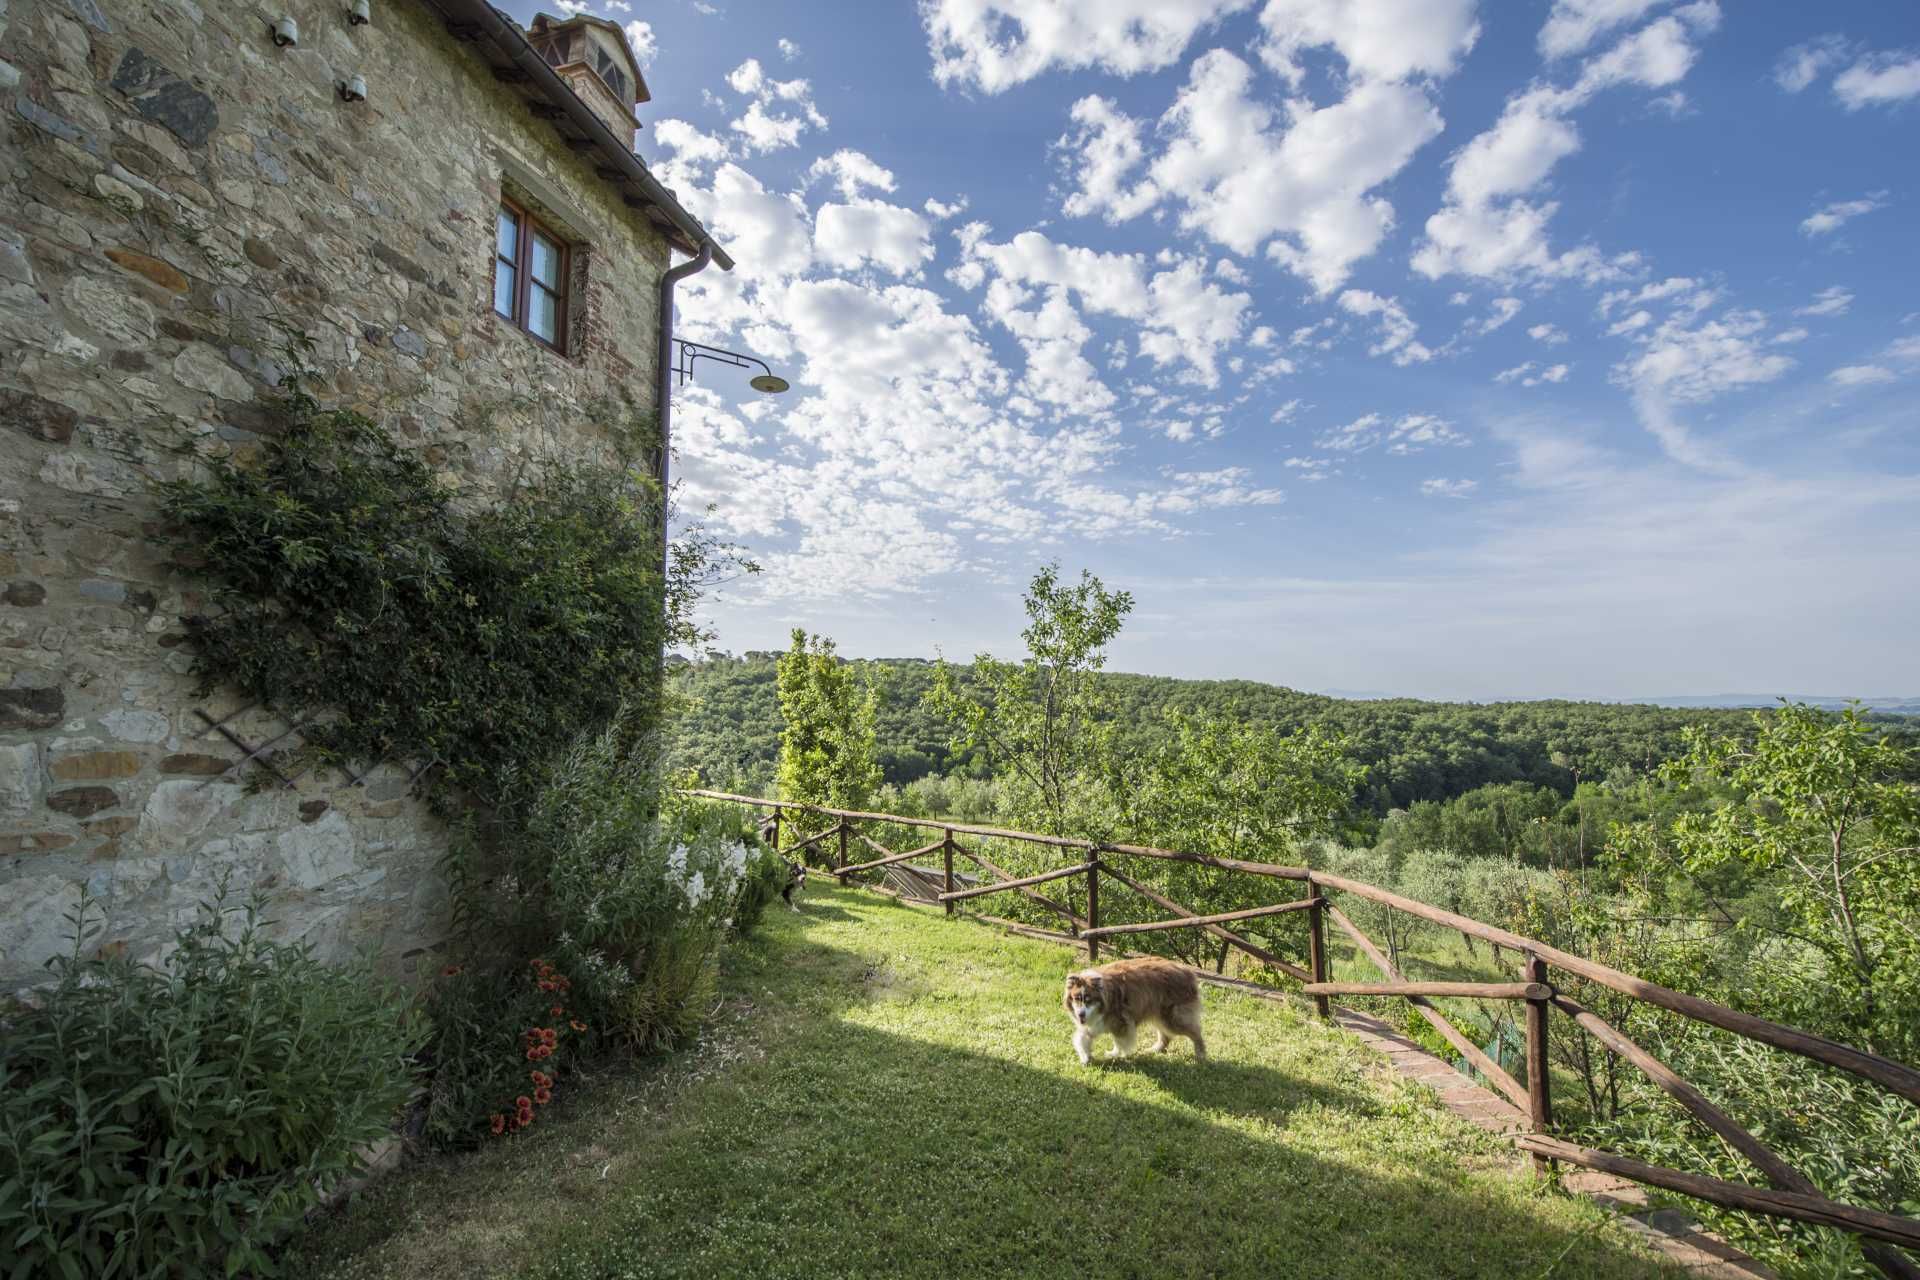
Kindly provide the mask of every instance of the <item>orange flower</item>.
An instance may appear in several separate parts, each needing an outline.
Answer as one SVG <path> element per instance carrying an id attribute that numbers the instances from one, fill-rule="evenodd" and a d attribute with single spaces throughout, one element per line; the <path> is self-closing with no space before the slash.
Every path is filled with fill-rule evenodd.
<path id="1" fill-rule="evenodd" d="M 578 1033 L 585 1033 L 588 1029 L 588 1025 L 577 1019 L 573 1019 L 569 1024 L 572 1030 Z"/>
<path id="2" fill-rule="evenodd" d="M 552 1093 L 550 1088 L 543 1087 L 536 1090 L 534 1097 L 535 1102 L 540 1105 L 546 1105 L 552 1101 Z"/>
<path id="3" fill-rule="evenodd" d="M 504 1132 L 506 1124 L 506 1116 L 501 1113 L 495 1113 L 490 1119 L 490 1131 L 495 1136 L 499 1136 Z"/>

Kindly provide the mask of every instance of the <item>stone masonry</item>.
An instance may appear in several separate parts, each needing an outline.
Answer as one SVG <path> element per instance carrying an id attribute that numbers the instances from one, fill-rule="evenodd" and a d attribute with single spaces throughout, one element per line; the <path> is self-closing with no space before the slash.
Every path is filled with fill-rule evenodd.
<path id="1" fill-rule="evenodd" d="M 669 260 L 667 241 L 603 177 L 417 0 L 379 0 L 371 26 L 348 26 L 342 0 L 0 0 L 0 794 L 0 991 L 44 980 L 43 962 L 62 951 L 84 886 L 100 903 L 109 942 L 152 957 L 223 874 L 240 890 L 266 889 L 281 936 L 311 939 L 329 956 L 372 948 L 398 973 L 417 971 L 442 935 L 447 902 L 434 868 L 445 838 L 393 765 L 352 786 L 336 771 L 254 791 L 230 767 L 242 753 L 194 714 L 226 715 L 240 705 L 230 696 L 194 698 L 181 619 L 203 605 L 152 543 L 151 481 L 190 473 L 199 458 L 246 455 L 273 422 L 260 403 L 284 367 L 276 321 L 312 338 L 320 401 L 360 408 L 414 443 L 448 483 L 478 502 L 553 457 L 604 457 L 604 423 L 652 411 L 658 280 Z M 504 191 L 575 242 L 569 351 L 556 354 L 491 313 L 495 212 Z M 263 709 L 229 726 L 254 745 L 287 727 Z M 276 48 L 268 29 L 282 15 L 299 21 L 299 46 Z M 343 102 L 339 82 L 364 75 L 367 100 Z"/>

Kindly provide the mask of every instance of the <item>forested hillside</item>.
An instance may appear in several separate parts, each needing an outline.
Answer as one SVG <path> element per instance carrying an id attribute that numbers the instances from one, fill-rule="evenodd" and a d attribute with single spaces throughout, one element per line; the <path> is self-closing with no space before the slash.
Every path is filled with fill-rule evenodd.
<path id="1" fill-rule="evenodd" d="M 1681 730 L 1699 724 L 1739 733 L 1752 723 L 1747 711 L 1554 701 L 1465 704 L 1402 699 L 1360 701 L 1339 699 L 1251 681 L 1205 681 L 1114 673 L 1097 676 L 1112 710 L 1123 747 L 1143 747 L 1164 733 L 1167 709 L 1206 713 L 1287 733 L 1314 723 L 1346 733 L 1368 775 L 1357 800 L 1376 817 L 1422 800 L 1443 801 L 1490 784 L 1523 782 L 1571 795 L 1577 780 L 1601 780 L 1630 771 L 1642 772 L 1679 752 Z M 781 723 L 776 695 L 774 654 L 757 654 L 681 666 L 674 685 L 686 703 L 671 751 L 674 765 L 697 769 L 709 785 L 765 786 L 772 779 Z M 887 782 L 902 786 L 923 777 L 952 773 L 985 775 L 978 761 L 950 752 L 950 729 L 924 705 L 934 665 L 919 659 L 884 659 L 851 664 L 880 691 L 878 757 Z"/>

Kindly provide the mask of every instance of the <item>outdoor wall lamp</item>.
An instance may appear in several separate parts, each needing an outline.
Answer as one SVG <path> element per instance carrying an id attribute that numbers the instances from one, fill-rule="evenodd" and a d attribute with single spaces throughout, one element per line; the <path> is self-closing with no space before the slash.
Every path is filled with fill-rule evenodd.
<path id="1" fill-rule="evenodd" d="M 767 363 L 755 357 L 682 339 L 674 339 L 680 353 L 676 369 L 680 384 L 684 385 L 691 380 L 694 362 L 702 358 L 739 368 L 759 367 L 763 372 L 751 378 L 748 384 L 754 389 L 771 395 L 789 391 L 791 385 L 784 379 L 774 374 Z"/>
<path id="2" fill-rule="evenodd" d="M 339 83 L 339 95 L 343 101 L 351 103 L 365 102 L 367 95 L 367 88 L 364 76 L 355 73 Z"/>
<path id="3" fill-rule="evenodd" d="M 370 24 L 370 0 L 354 0 L 348 10 L 347 17 L 349 24 L 355 26 Z"/>
<path id="4" fill-rule="evenodd" d="M 298 24 L 295 19 L 290 17 L 283 17 L 272 24 L 270 30 L 273 41 L 277 46 L 284 48 L 293 47 L 298 44 L 299 36 Z"/>

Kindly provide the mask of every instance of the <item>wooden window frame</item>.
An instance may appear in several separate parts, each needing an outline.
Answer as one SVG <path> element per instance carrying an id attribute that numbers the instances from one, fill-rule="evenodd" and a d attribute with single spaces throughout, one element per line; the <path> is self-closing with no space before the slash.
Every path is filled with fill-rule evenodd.
<path id="1" fill-rule="evenodd" d="M 563 357 L 567 356 L 568 324 L 572 285 L 573 247 L 567 239 L 518 201 L 502 195 L 499 208 L 514 215 L 518 224 L 514 259 L 510 261 L 499 253 L 499 231 L 497 214 L 493 244 L 494 297 L 497 298 L 497 281 L 500 265 L 506 262 L 515 272 L 511 315 L 502 314 L 490 300 L 491 311 L 496 317 L 506 320 L 532 340 Z M 536 231 L 557 246 L 559 258 L 555 276 L 557 285 L 549 290 L 555 296 L 556 314 L 555 337 L 551 342 L 530 328 L 529 300 L 533 284 L 531 257 L 533 238 Z"/>

